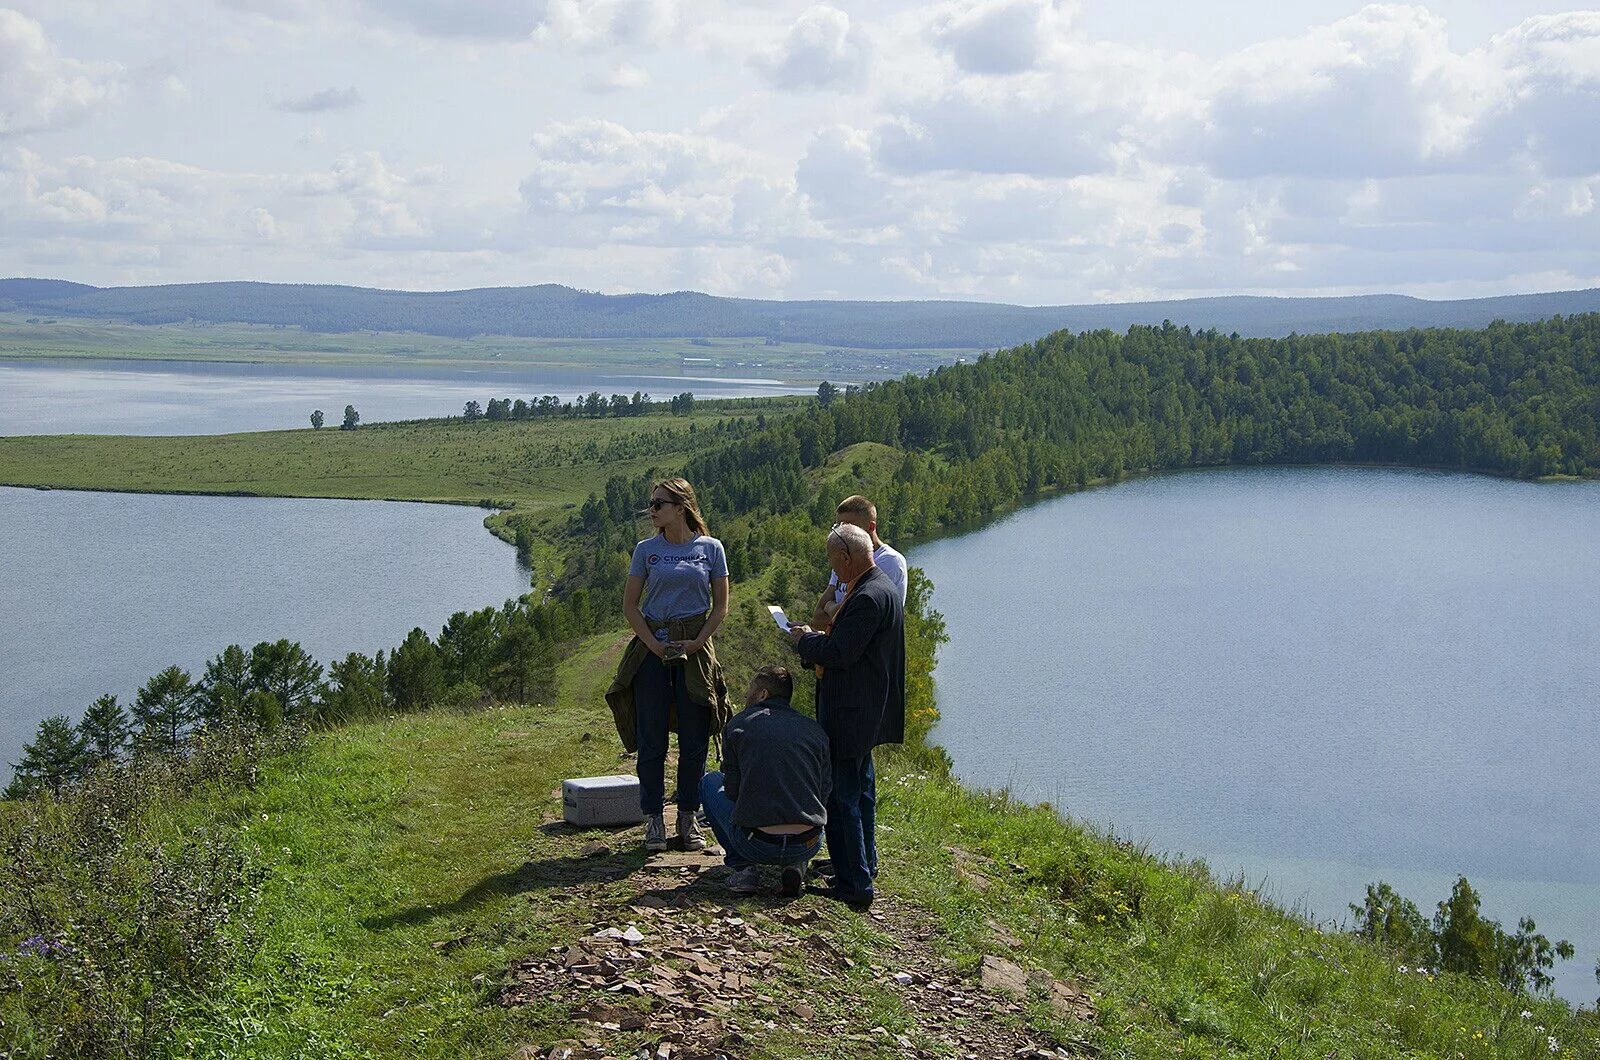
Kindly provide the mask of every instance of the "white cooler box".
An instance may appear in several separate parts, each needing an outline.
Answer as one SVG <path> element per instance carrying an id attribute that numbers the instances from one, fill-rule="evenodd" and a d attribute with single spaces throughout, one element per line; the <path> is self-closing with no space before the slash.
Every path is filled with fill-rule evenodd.
<path id="1" fill-rule="evenodd" d="M 564 818 L 568 824 L 579 827 L 613 826 L 639 824 L 644 818 L 639 803 L 639 783 L 637 777 L 620 775 L 566 779 L 562 786 Z"/>

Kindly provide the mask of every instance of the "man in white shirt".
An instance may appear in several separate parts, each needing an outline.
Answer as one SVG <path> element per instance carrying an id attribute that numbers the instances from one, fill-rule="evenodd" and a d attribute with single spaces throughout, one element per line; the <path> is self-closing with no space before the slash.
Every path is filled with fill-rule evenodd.
<path id="1" fill-rule="evenodd" d="M 875 505 L 863 496 L 853 495 L 840 502 L 836 509 L 840 521 L 854 525 L 867 532 L 872 542 L 874 562 L 896 588 L 903 608 L 907 591 L 907 564 L 904 556 L 881 540 L 877 531 L 877 510 Z M 825 631 L 830 627 L 833 616 L 842 604 L 850 586 L 839 582 L 837 575 L 831 572 L 827 588 L 819 599 L 810 624 L 813 628 Z"/>

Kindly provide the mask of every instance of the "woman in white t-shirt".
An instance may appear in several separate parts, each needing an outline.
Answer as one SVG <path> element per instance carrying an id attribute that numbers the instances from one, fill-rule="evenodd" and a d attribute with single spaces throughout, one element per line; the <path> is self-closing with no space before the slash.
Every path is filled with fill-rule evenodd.
<path id="1" fill-rule="evenodd" d="M 636 636 L 619 669 L 618 680 L 625 681 L 630 667 L 641 804 L 646 820 L 645 846 L 650 850 L 666 850 L 665 803 L 665 763 L 672 721 L 678 734 L 677 831 L 686 850 L 704 849 L 705 841 L 696 819 L 710 734 L 727 710 L 712 639 L 728 611 L 729 575 L 723 544 L 709 535 L 692 486 L 682 478 L 669 478 L 656 483 L 646 512 L 658 533 L 635 546 L 624 594 L 624 612 Z"/>

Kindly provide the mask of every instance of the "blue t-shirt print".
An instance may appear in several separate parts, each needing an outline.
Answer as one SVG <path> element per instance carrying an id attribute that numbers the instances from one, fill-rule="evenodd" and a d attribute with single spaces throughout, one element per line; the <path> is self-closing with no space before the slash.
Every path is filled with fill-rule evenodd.
<path id="1" fill-rule="evenodd" d="M 658 534 L 635 545 L 629 575 L 646 578 L 641 608 L 647 619 L 656 622 L 701 615 L 711 609 L 711 579 L 729 577 L 723 544 L 713 537 L 699 536 L 681 545 L 674 545 Z"/>

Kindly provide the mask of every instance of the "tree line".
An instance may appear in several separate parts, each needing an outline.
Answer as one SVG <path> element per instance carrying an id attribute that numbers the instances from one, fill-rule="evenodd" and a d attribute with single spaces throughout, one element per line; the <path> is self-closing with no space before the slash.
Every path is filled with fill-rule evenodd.
<path id="1" fill-rule="evenodd" d="M 707 501 L 720 516 L 789 511 L 806 493 L 805 473 L 833 451 L 859 442 L 879 442 L 899 449 L 902 461 L 882 501 L 885 533 L 905 539 L 965 525 L 1041 491 L 1078 488 L 1138 471 L 1231 464 L 1360 462 L 1437 466 L 1527 477 L 1600 474 L 1600 314 L 1525 324 L 1498 323 L 1481 331 L 1423 330 L 1250 339 L 1172 326 L 1049 336 L 1029 346 L 902 380 L 869 385 L 856 395 L 821 403 L 767 431 L 699 456 L 685 470 L 691 481 L 714 484 Z"/>
<path id="2" fill-rule="evenodd" d="M 149 677 L 126 706 L 109 692 L 92 703 L 76 723 L 62 713 L 45 718 L 15 764 L 5 798 L 25 798 L 44 792 L 56 795 L 91 776 L 102 765 L 185 753 L 196 737 L 231 726 L 270 734 L 286 723 L 317 727 L 436 708 L 472 709 L 500 702 L 551 702 L 557 694 L 558 646 L 607 626 L 617 608 L 597 605 L 588 590 L 579 590 L 558 601 L 532 603 L 525 599 L 452 615 L 436 638 L 415 627 L 399 645 L 371 656 L 354 651 L 325 668 L 299 645 L 286 639 L 259 643 L 251 648 L 230 644 L 208 661 L 199 677 L 174 664 Z"/>

